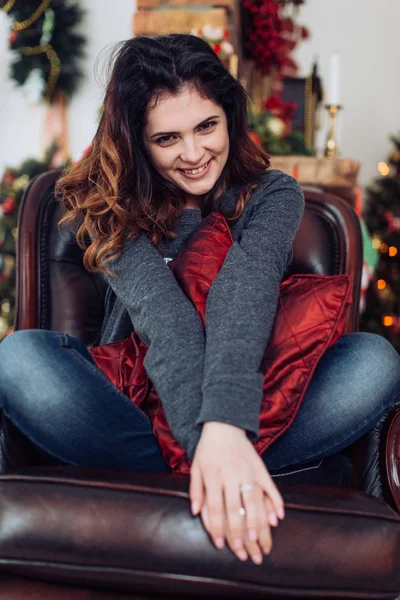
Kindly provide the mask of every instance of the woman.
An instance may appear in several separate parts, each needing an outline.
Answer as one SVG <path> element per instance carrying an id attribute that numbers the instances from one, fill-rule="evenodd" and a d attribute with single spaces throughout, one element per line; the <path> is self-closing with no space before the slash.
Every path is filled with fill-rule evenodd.
<path id="1" fill-rule="evenodd" d="M 85 248 L 85 268 L 103 273 L 109 284 L 100 344 L 124 339 L 134 330 L 148 347 L 144 366 L 161 399 L 170 428 L 192 462 L 189 487 L 193 514 L 200 515 L 217 548 L 223 548 L 225 541 L 241 561 L 250 557 L 258 565 L 271 550 L 271 530 L 284 516 L 284 503 L 268 472 L 335 453 L 366 433 L 391 409 L 400 393 L 399 356 L 383 338 L 368 334 L 344 335 L 322 358 L 292 427 L 259 458 L 251 442 L 257 437 L 263 377 L 259 367 L 277 309 L 279 285 L 291 257 L 292 242 L 303 214 L 303 194 L 294 179 L 276 171 L 268 171 L 268 156 L 248 138 L 245 92 L 205 42 L 193 36 L 173 35 L 163 37 L 131 39 L 118 47 L 105 97 L 103 114 L 89 153 L 63 176 L 57 186 L 67 208 L 63 223 L 78 223 L 77 239 Z M 121 394 L 97 368 L 84 344 L 68 335 L 45 331 L 15 332 L 1 346 L 1 398 L 3 411 L 35 443 L 62 462 L 153 471 L 168 471 L 146 415 Z M 205 332 L 195 310 L 178 285 L 166 262 L 176 257 L 205 215 L 217 210 L 229 219 L 234 241 L 207 298 L 207 323 Z"/>

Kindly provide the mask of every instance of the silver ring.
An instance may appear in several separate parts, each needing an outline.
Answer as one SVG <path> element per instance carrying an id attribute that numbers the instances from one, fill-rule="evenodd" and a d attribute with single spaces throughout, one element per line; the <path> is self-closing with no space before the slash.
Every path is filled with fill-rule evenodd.
<path id="1" fill-rule="evenodd" d="M 252 491 L 254 486 L 252 485 L 254 484 L 245 484 L 239 487 L 241 493 L 245 492 Z"/>
<path id="2" fill-rule="evenodd" d="M 244 507 L 240 507 L 238 512 L 240 512 L 238 513 L 242 516 L 245 516 L 246 514 L 245 508 Z"/>

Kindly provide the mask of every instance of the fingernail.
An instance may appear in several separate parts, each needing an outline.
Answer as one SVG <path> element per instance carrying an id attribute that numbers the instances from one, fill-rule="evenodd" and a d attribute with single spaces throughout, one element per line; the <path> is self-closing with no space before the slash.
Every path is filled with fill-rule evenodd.
<path id="1" fill-rule="evenodd" d="M 243 550 L 239 550 L 237 553 L 238 558 L 243 561 L 246 561 L 248 557 L 247 553 Z"/>
<path id="2" fill-rule="evenodd" d="M 260 554 L 254 554 L 253 556 L 252 554 L 252 559 L 255 564 L 260 565 L 262 562 L 262 555 Z"/>
<path id="3" fill-rule="evenodd" d="M 278 521 L 277 517 L 275 513 L 270 513 L 269 517 L 269 521 L 271 525 L 276 527 L 278 525 Z"/>
<path id="4" fill-rule="evenodd" d="M 198 501 L 193 501 L 191 504 L 191 510 L 193 515 L 196 515 L 199 511 L 200 508 L 199 505 Z"/>
<path id="5" fill-rule="evenodd" d="M 215 544 L 218 549 L 222 549 L 224 546 L 224 539 L 222 538 L 216 538 L 215 543 Z"/>
<path id="6" fill-rule="evenodd" d="M 285 517 L 285 513 L 284 508 L 278 508 L 277 511 L 278 516 L 282 521 Z"/>
<path id="7" fill-rule="evenodd" d="M 271 549 L 270 547 L 269 547 L 263 547 L 263 550 L 264 554 L 268 555 L 269 553 L 270 555 Z"/>
<path id="8" fill-rule="evenodd" d="M 255 529 L 250 529 L 248 533 L 249 540 L 253 542 L 256 542 L 258 537 L 257 532 Z"/>
<path id="9" fill-rule="evenodd" d="M 236 538 L 233 542 L 234 547 L 238 549 L 242 548 L 242 540 L 240 538 Z"/>

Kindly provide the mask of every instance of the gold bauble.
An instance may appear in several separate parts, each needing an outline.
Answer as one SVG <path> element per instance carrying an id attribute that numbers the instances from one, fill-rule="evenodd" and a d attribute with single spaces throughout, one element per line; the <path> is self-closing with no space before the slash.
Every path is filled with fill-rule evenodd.
<path id="1" fill-rule="evenodd" d="M 267 131 L 271 133 L 280 139 L 284 137 L 286 132 L 286 125 L 285 121 L 278 117 L 272 117 L 267 119 L 265 124 Z"/>
<path id="2" fill-rule="evenodd" d="M 0 305 L 0 311 L 1 315 L 4 315 L 10 313 L 11 309 L 10 301 L 7 299 L 6 299 L 2 301 Z"/>

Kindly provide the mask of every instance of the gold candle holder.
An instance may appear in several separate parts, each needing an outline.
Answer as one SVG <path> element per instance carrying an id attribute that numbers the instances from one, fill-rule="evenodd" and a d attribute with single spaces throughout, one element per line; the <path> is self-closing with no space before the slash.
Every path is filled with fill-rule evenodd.
<path id="1" fill-rule="evenodd" d="M 229 66 L 228 68 L 231 75 L 236 79 L 238 78 L 238 72 L 239 58 L 237 54 L 232 54 L 229 58 Z"/>
<path id="2" fill-rule="evenodd" d="M 339 111 L 342 109 L 342 105 L 329 104 L 324 107 L 329 111 L 329 126 L 327 139 L 325 149 L 325 156 L 329 158 L 334 158 L 337 156 L 338 150 L 336 131 L 337 116 Z"/>

